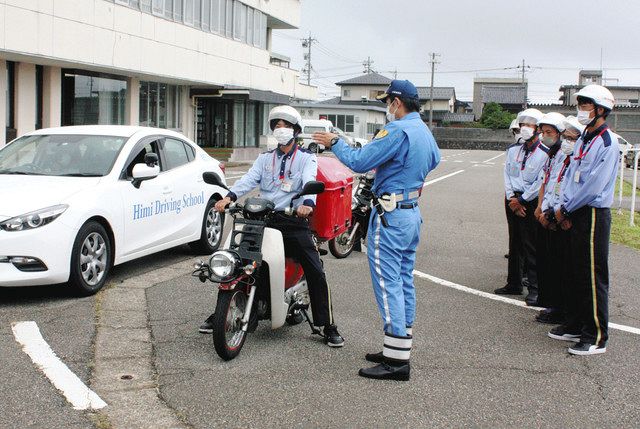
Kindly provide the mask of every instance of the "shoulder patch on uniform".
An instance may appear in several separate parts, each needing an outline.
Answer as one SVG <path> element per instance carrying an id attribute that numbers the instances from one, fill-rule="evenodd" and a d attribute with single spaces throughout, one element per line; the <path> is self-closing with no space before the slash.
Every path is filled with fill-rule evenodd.
<path id="1" fill-rule="evenodd" d="M 387 130 L 385 129 L 383 129 L 379 131 L 374 138 L 375 139 L 380 139 L 385 137 L 389 134 Z"/>
<path id="2" fill-rule="evenodd" d="M 611 145 L 612 141 L 611 136 L 609 132 L 606 132 L 602 134 L 603 143 L 605 147 L 609 147 Z"/>

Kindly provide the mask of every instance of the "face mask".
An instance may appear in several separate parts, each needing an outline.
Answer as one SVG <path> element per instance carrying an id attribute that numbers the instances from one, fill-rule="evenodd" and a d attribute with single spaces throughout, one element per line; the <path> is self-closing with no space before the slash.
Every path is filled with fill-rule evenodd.
<path id="1" fill-rule="evenodd" d="M 592 121 L 593 120 L 590 116 L 590 115 L 593 110 L 589 111 L 578 110 L 577 113 L 576 117 L 579 123 L 583 125 L 588 126 Z"/>
<path id="2" fill-rule="evenodd" d="M 558 140 L 554 137 L 544 136 L 542 140 L 543 144 L 548 147 L 552 147 L 556 142 Z"/>
<path id="3" fill-rule="evenodd" d="M 397 111 L 397 107 L 393 113 L 389 112 L 392 104 L 387 106 L 386 115 L 387 120 L 388 122 L 392 122 L 396 120 L 395 114 Z"/>
<path id="4" fill-rule="evenodd" d="M 514 141 L 516 143 L 518 143 L 521 138 L 522 138 L 521 133 L 517 132 L 519 133 L 517 133 L 513 135 Z"/>
<path id="5" fill-rule="evenodd" d="M 564 139 L 563 138 L 561 145 L 561 151 L 566 155 L 570 155 L 573 153 L 575 142 Z"/>
<path id="6" fill-rule="evenodd" d="M 531 139 L 534 135 L 534 129 L 529 127 L 522 127 L 520 131 L 521 136 L 523 140 L 527 141 Z"/>
<path id="7" fill-rule="evenodd" d="M 279 146 L 284 146 L 288 144 L 294 137 L 294 130 L 291 128 L 277 128 L 273 130 L 273 135 L 277 142 Z"/>

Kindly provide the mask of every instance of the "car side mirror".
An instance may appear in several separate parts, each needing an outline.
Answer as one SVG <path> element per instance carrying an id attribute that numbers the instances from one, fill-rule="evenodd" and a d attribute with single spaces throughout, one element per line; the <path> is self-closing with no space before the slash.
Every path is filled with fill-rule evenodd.
<path id="1" fill-rule="evenodd" d="M 228 190 L 228 188 L 222 181 L 222 180 L 218 174 L 214 172 L 204 172 L 203 175 L 203 179 L 205 183 L 221 187 L 224 189 Z"/>
<path id="2" fill-rule="evenodd" d="M 160 172 L 160 168 L 156 165 L 150 166 L 144 163 L 140 163 L 134 165 L 132 172 L 133 179 L 132 183 L 134 187 L 139 188 L 143 181 L 152 179 L 158 176 Z"/>
<path id="3" fill-rule="evenodd" d="M 145 164 L 150 167 L 153 167 L 154 165 L 158 165 L 158 160 L 159 162 L 158 155 L 155 153 L 146 153 L 144 159 Z"/>

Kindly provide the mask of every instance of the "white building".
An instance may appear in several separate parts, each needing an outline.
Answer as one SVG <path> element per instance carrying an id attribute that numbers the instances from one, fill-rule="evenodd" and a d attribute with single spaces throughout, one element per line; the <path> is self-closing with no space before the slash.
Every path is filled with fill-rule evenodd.
<path id="1" fill-rule="evenodd" d="M 0 0 L 0 118 L 0 129 L 5 128 L 7 133 L 0 133 L 0 146 L 14 137 L 41 127 L 83 124 L 137 124 L 177 129 L 204 146 L 225 147 L 257 147 L 267 125 L 266 115 L 273 104 L 289 103 L 290 98 L 315 99 L 317 89 L 298 83 L 298 72 L 288 68 L 281 56 L 270 53 L 272 29 L 293 29 L 298 27 L 301 7 L 299 0 Z"/>

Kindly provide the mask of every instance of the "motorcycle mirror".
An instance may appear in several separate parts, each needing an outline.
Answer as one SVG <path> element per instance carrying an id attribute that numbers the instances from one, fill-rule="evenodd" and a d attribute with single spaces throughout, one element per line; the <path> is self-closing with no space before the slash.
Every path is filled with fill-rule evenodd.
<path id="1" fill-rule="evenodd" d="M 203 179 L 205 183 L 218 186 L 228 190 L 228 187 L 224 184 L 219 176 L 219 175 L 214 172 L 204 172 L 203 175 Z"/>
<path id="2" fill-rule="evenodd" d="M 325 188 L 325 184 L 323 182 L 317 181 L 308 181 L 304 186 L 301 192 L 300 191 L 300 195 L 312 195 L 319 194 L 323 192 Z"/>

